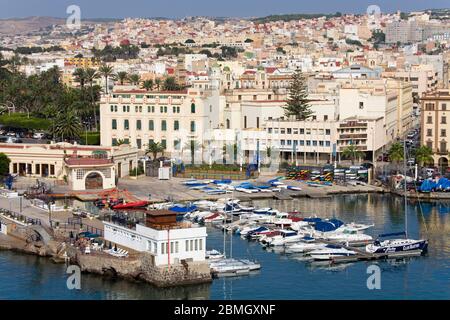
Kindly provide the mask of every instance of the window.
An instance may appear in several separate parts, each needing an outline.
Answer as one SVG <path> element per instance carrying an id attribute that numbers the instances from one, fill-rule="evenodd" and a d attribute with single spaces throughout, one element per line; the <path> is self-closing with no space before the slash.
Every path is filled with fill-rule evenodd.
<path id="1" fill-rule="evenodd" d="M 445 143 L 444 141 L 440 143 L 440 150 L 438 150 L 442 153 L 446 153 L 447 152 L 446 141 Z"/>
<path id="2" fill-rule="evenodd" d="M 190 240 L 190 251 L 191 251 L 195 250 L 193 248 L 193 240 Z"/>
<path id="3" fill-rule="evenodd" d="M 153 120 L 149 120 L 149 131 L 153 131 L 154 129 L 154 121 Z"/>
<path id="4" fill-rule="evenodd" d="M 226 128 L 229 129 L 230 129 L 231 124 L 230 126 L 230 120 L 228 119 L 226 119 Z"/>
<path id="5" fill-rule="evenodd" d="M 428 116 L 427 119 L 427 124 L 432 124 L 432 116 Z"/>
<path id="6" fill-rule="evenodd" d="M 364 109 L 364 102 L 359 102 L 359 109 Z"/>
<path id="7" fill-rule="evenodd" d="M 116 119 L 112 119 L 112 129 L 115 130 L 117 129 L 117 120 Z"/>
<path id="8" fill-rule="evenodd" d="M 327 147 L 330 147 L 330 141 L 326 141 L 325 144 Z"/>
<path id="9" fill-rule="evenodd" d="M 324 115 L 324 121 L 328 121 L 328 115 Z"/>
<path id="10" fill-rule="evenodd" d="M 442 117 L 441 118 L 441 124 L 446 124 L 446 117 L 444 116 Z"/>
<path id="11" fill-rule="evenodd" d="M 166 120 L 162 120 L 161 123 L 161 131 L 166 131 L 167 129 L 167 124 Z"/>
<path id="12" fill-rule="evenodd" d="M 260 118 L 258 117 L 256 117 L 256 127 L 259 128 L 260 122 Z"/>
<path id="13" fill-rule="evenodd" d="M 253 95 L 253 100 L 257 100 L 257 95 Z"/>
<path id="14" fill-rule="evenodd" d="M 166 139 L 162 139 L 161 142 L 161 146 L 165 149 L 166 149 L 167 143 Z"/>
<path id="15" fill-rule="evenodd" d="M 173 141 L 174 149 L 176 150 L 180 150 L 181 143 L 179 139 Z"/>
<path id="16" fill-rule="evenodd" d="M 192 103 L 191 106 L 191 113 L 195 113 L 196 111 L 196 109 L 195 111 L 196 107 L 194 103 Z"/>
<path id="17" fill-rule="evenodd" d="M 305 132 L 305 130 L 301 128 L 300 130 L 300 134 L 304 134 Z"/>
<path id="18" fill-rule="evenodd" d="M 195 121 L 191 121 L 190 124 L 190 128 L 191 132 L 195 132 L 196 130 L 196 126 Z"/>
<path id="19" fill-rule="evenodd" d="M 174 252 L 174 242 L 170 242 L 170 253 L 173 254 Z"/>
<path id="20" fill-rule="evenodd" d="M 142 128 L 141 120 L 137 120 L 136 123 L 136 128 L 137 130 L 141 130 Z"/>
<path id="21" fill-rule="evenodd" d="M 432 129 L 427 129 L 427 136 L 431 137 L 432 135 Z"/>
<path id="22" fill-rule="evenodd" d="M 431 141 L 427 141 L 426 145 L 427 145 L 428 148 L 432 149 L 433 147 L 433 143 Z"/>
<path id="23" fill-rule="evenodd" d="M 330 135 L 331 133 L 330 129 L 326 129 L 325 131 L 325 135 Z"/>
<path id="24" fill-rule="evenodd" d="M 247 128 L 247 116 L 244 116 L 244 129 Z"/>
<path id="25" fill-rule="evenodd" d="M 198 251 L 198 239 L 195 239 L 195 251 Z"/>
<path id="26" fill-rule="evenodd" d="M 130 120 L 126 119 L 124 121 L 124 128 L 125 130 L 129 130 L 129 121 Z"/>
<path id="27" fill-rule="evenodd" d="M 427 103 L 425 106 L 425 110 L 428 111 L 433 111 L 434 109 L 434 103 Z"/>
<path id="28" fill-rule="evenodd" d="M 178 131 L 179 129 L 179 122 L 180 121 L 176 120 L 174 122 L 174 131 Z"/>
<path id="29" fill-rule="evenodd" d="M 179 251 L 179 243 L 177 240 L 175 243 L 175 253 L 178 253 Z"/>
<path id="30" fill-rule="evenodd" d="M 185 251 L 187 251 L 188 253 L 189 249 L 189 240 L 186 240 L 185 243 Z"/>
<path id="31" fill-rule="evenodd" d="M 117 146 L 117 138 L 112 138 L 112 146 Z"/>
<path id="32" fill-rule="evenodd" d="M 138 149 L 141 149 L 142 145 L 142 140 L 140 139 L 136 139 L 136 144 Z"/>
<path id="33" fill-rule="evenodd" d="M 203 239 L 199 239 L 199 249 L 200 251 L 203 250 Z"/>
<path id="34" fill-rule="evenodd" d="M 446 137 L 446 129 L 441 129 L 441 137 Z"/>
<path id="35" fill-rule="evenodd" d="M 447 110 L 446 105 L 444 102 L 441 106 L 442 111 L 446 111 Z"/>
<path id="36" fill-rule="evenodd" d="M 300 146 L 304 146 L 305 144 L 304 140 L 300 140 L 299 142 Z"/>
<path id="37" fill-rule="evenodd" d="M 111 112 L 114 112 L 114 107 L 112 104 L 110 107 Z"/>

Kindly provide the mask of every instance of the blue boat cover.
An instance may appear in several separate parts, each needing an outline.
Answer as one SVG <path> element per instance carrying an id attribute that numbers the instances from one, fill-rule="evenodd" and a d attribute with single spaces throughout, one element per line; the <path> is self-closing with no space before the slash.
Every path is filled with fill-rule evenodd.
<path id="1" fill-rule="evenodd" d="M 169 210 L 175 212 L 180 213 L 184 213 L 191 212 L 197 209 L 197 206 L 193 205 L 191 206 L 184 206 L 186 207 L 178 206 L 174 206 L 169 208 Z"/>
<path id="2" fill-rule="evenodd" d="M 329 222 L 333 223 L 336 227 L 337 228 L 338 228 L 343 225 L 344 225 L 344 222 L 341 221 L 337 219 L 332 218 L 334 219 L 330 219 Z"/>
<path id="3" fill-rule="evenodd" d="M 224 179 L 222 180 L 215 180 L 211 183 L 216 184 L 229 184 L 233 181 L 230 179 Z"/>
<path id="4" fill-rule="evenodd" d="M 314 223 L 320 222 L 323 220 L 320 218 L 304 218 L 303 221 Z"/>
<path id="5" fill-rule="evenodd" d="M 418 189 L 419 189 L 420 192 L 431 192 L 432 190 L 432 189 L 436 188 L 437 185 L 433 180 L 429 179 L 424 181 L 423 182 Z"/>
<path id="6" fill-rule="evenodd" d="M 340 225 L 336 224 L 330 221 L 322 221 L 316 222 L 314 227 L 316 231 L 327 232 L 336 230 Z M 342 221 L 336 220 L 340 222 Z"/>

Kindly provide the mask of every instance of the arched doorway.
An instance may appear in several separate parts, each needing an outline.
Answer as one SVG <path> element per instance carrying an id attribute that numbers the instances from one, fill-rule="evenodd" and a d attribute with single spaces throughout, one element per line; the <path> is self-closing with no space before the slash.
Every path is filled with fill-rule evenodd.
<path id="1" fill-rule="evenodd" d="M 88 174 L 85 179 L 85 189 L 103 189 L 103 179 L 100 173 L 96 172 L 92 172 Z"/>
<path id="2" fill-rule="evenodd" d="M 446 171 L 448 167 L 448 159 L 444 157 L 441 157 L 439 160 L 439 168 L 441 172 L 441 173 L 445 174 Z"/>

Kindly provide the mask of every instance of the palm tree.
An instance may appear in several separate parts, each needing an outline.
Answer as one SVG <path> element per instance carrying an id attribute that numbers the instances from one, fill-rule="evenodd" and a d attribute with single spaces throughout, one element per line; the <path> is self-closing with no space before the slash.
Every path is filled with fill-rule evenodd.
<path id="1" fill-rule="evenodd" d="M 59 114 L 56 119 L 54 125 L 53 134 L 61 137 L 64 142 L 64 138 L 74 139 L 79 138 L 80 134 L 82 131 L 82 125 L 79 117 L 72 110 Z"/>
<path id="2" fill-rule="evenodd" d="M 94 85 L 94 81 L 100 77 L 99 73 L 95 70 L 91 68 L 89 68 L 85 70 L 85 77 L 87 84 L 88 82 L 90 87 L 91 105 L 92 105 L 94 118 L 95 126 L 97 129 L 97 119 L 96 104 L 93 87 Z"/>
<path id="3" fill-rule="evenodd" d="M 128 78 L 129 81 L 134 85 L 138 85 L 140 81 L 140 76 L 137 74 L 131 74 Z"/>
<path id="4" fill-rule="evenodd" d="M 108 94 L 108 78 L 112 77 L 113 75 L 113 69 L 111 66 L 104 64 L 99 68 L 99 73 L 104 77 L 105 81 L 105 93 Z"/>
<path id="5" fill-rule="evenodd" d="M 153 80 L 145 80 L 142 85 L 142 88 L 147 89 L 145 90 L 149 91 L 153 88 L 154 82 L 153 84 Z"/>
<path id="6" fill-rule="evenodd" d="M 75 82 L 79 83 L 81 88 L 84 89 L 84 86 L 86 81 L 86 77 L 85 70 L 81 68 L 77 68 L 73 73 L 73 75 Z"/>
<path id="7" fill-rule="evenodd" d="M 434 161 L 433 156 L 432 158 L 433 153 L 432 149 L 426 146 L 421 146 L 415 150 L 415 156 L 417 163 L 420 165 L 418 166 L 422 166 L 426 163 L 433 163 Z"/>
<path id="8" fill-rule="evenodd" d="M 125 80 L 129 79 L 128 78 L 128 73 L 124 71 L 119 71 L 121 72 L 117 72 L 116 77 L 116 78 L 120 83 L 120 85 L 123 85 Z"/>
<path id="9" fill-rule="evenodd" d="M 151 153 L 153 156 L 153 160 L 155 161 L 157 157 L 158 153 L 163 153 L 165 149 L 165 147 L 160 143 L 151 141 L 148 145 L 146 150 L 145 153 L 146 154 L 147 154 Z"/>
<path id="10" fill-rule="evenodd" d="M 365 153 L 359 150 L 357 146 L 355 145 L 349 145 L 349 146 L 345 148 L 342 152 L 342 156 L 347 159 L 350 159 L 352 164 L 353 166 L 355 161 L 355 160 L 364 157 Z"/>
<path id="11" fill-rule="evenodd" d="M 160 80 L 162 79 L 157 78 L 155 81 L 156 87 L 157 85 L 157 90 L 160 90 L 162 81 Z"/>
<path id="12" fill-rule="evenodd" d="M 388 155 L 389 153 L 389 158 L 392 162 L 396 163 L 397 170 L 398 172 L 400 161 L 404 160 L 404 148 L 402 144 L 397 142 L 397 143 L 392 144 L 391 148 L 389 150 Z"/>
<path id="13" fill-rule="evenodd" d="M 195 152 L 199 150 L 202 146 L 198 141 L 194 140 L 189 140 L 191 141 L 187 141 L 184 148 L 190 150 L 191 156 L 191 164 L 194 165 L 195 159 Z"/>

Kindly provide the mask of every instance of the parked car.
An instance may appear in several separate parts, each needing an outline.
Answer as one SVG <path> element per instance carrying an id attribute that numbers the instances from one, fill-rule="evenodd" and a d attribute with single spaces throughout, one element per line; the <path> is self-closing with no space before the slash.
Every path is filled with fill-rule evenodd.
<path id="1" fill-rule="evenodd" d="M 44 138 L 45 134 L 46 133 L 41 132 L 37 132 L 33 134 L 33 138 L 36 139 L 40 139 Z"/>
<path id="2" fill-rule="evenodd" d="M 16 133 L 12 131 L 8 131 L 10 132 L 7 132 L 6 136 L 12 137 L 16 137 Z"/>

